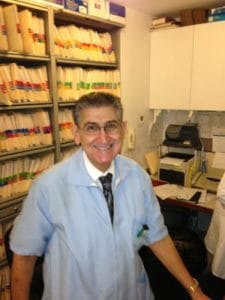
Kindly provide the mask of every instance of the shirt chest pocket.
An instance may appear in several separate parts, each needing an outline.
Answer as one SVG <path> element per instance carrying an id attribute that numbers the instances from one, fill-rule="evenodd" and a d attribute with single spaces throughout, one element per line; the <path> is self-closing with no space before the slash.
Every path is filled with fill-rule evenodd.
<path id="1" fill-rule="evenodd" d="M 138 251 L 143 245 L 147 245 L 149 244 L 148 241 L 149 228 L 147 224 L 142 220 L 135 219 L 133 225 L 132 236 L 133 234 L 133 243 L 135 252 L 139 252 Z"/>

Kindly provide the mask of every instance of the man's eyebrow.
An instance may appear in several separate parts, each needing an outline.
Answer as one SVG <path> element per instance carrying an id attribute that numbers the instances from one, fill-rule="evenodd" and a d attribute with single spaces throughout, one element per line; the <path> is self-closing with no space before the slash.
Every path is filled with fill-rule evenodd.
<path id="1" fill-rule="evenodd" d="M 91 124 L 96 125 L 102 125 L 97 122 L 87 121 L 89 122 L 84 123 L 84 126 Z M 120 123 L 120 121 L 118 120 L 112 119 L 114 120 L 108 120 L 103 124 L 112 123 L 112 122 L 115 123 Z"/>
<path id="2" fill-rule="evenodd" d="M 84 126 L 88 124 L 99 124 L 97 122 L 93 122 L 89 121 L 85 123 L 84 122 Z"/>

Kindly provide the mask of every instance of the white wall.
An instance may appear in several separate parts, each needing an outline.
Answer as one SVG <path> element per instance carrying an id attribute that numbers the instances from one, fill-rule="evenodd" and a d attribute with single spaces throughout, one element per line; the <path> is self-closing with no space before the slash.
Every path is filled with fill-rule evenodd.
<path id="1" fill-rule="evenodd" d="M 134 150 L 127 150 L 127 140 L 125 139 L 123 154 L 133 158 L 143 165 L 144 165 L 144 154 L 147 150 L 149 146 L 149 121 L 151 118 L 151 114 L 148 108 L 149 69 L 149 41 L 150 35 L 149 30 L 150 20 L 150 16 L 126 7 L 126 27 L 121 32 L 121 46 L 120 50 L 121 74 L 121 96 L 124 108 L 124 116 L 128 123 L 128 129 L 130 128 L 134 129 L 136 140 Z"/>

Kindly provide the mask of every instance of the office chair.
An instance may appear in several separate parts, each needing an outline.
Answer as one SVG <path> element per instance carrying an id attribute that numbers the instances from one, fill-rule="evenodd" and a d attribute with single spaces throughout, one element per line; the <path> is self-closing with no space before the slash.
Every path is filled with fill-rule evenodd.
<path id="1" fill-rule="evenodd" d="M 159 166 L 160 156 L 158 148 L 157 150 L 152 151 L 145 153 L 145 157 L 147 164 L 148 169 L 152 177 L 158 178 L 158 174 Z"/>
<path id="2" fill-rule="evenodd" d="M 42 269 L 43 261 L 44 257 L 38 257 L 38 258 L 36 262 L 31 285 L 30 292 L 30 300 L 41 300 L 43 292 L 44 285 L 43 282 Z M 7 261 L 10 268 L 12 267 L 13 253 L 10 248 L 9 244 L 10 234 L 12 229 L 12 225 L 6 232 L 4 236 L 4 241 L 6 256 Z"/>

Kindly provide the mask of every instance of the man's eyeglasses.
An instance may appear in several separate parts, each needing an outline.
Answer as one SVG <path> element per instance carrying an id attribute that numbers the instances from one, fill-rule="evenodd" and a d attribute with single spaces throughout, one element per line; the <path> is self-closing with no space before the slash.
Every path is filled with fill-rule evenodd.
<path id="1" fill-rule="evenodd" d="M 96 135 L 100 134 L 102 128 L 104 130 L 105 134 L 111 135 L 115 134 L 119 134 L 121 132 L 122 124 L 122 123 L 115 121 L 108 121 L 102 126 L 101 127 L 98 123 L 92 122 L 86 123 L 83 128 L 78 128 L 82 130 L 83 130 L 85 134 L 90 135 Z"/>

